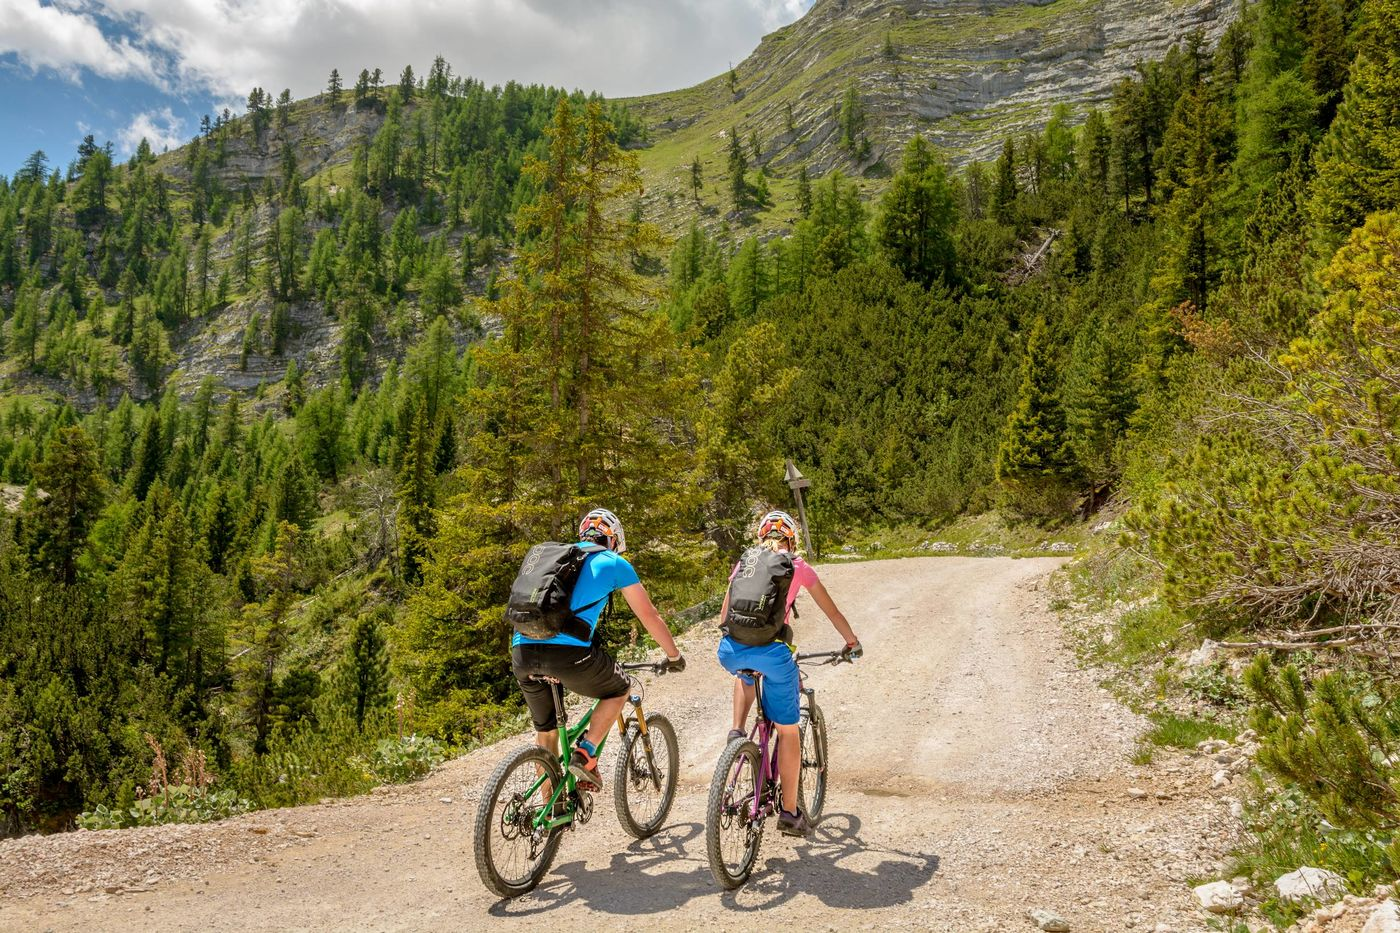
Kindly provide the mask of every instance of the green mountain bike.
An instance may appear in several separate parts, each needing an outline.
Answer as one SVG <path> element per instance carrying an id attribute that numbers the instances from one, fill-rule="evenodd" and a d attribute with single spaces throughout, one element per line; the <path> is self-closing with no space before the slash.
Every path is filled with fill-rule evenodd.
<path id="1" fill-rule="evenodd" d="M 549 870 L 566 830 L 587 824 L 594 812 L 593 794 L 580 788 L 567 766 L 572 747 L 589 726 L 596 703 L 570 728 L 561 685 L 555 679 L 537 675 L 534 679 L 552 684 L 560 744 L 557 754 L 535 746 L 521 749 L 499 764 L 488 781 L 476 814 L 474 848 L 476 864 L 484 885 L 502 897 L 517 897 L 534 889 Z M 678 744 L 674 728 L 664 715 L 642 711 L 643 689 L 637 678 L 631 678 L 630 710 L 619 714 L 617 722 L 621 744 L 612 780 L 615 811 L 624 830 L 636 838 L 646 838 L 659 831 L 674 801 L 679 763 Z M 664 674 L 665 662 L 620 665 L 626 672 L 647 671 Z M 606 737 L 597 744 L 601 755 Z"/>

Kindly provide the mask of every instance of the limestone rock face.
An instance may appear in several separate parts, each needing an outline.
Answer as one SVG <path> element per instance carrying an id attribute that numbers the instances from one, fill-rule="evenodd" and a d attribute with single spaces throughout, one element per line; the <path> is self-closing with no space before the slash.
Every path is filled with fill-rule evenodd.
<path id="1" fill-rule="evenodd" d="M 721 77 L 684 92 L 655 95 L 630 102 L 651 119 L 654 135 L 704 139 L 737 124 L 745 135 L 756 129 L 764 143 L 763 161 L 777 168 L 802 164 L 815 176 L 835 168 L 880 173 L 916 131 L 942 147 L 955 165 L 993 156 L 1006 136 L 1044 127 L 1055 104 L 1065 102 L 1079 110 L 1109 98 L 1114 84 L 1141 63 L 1156 59 L 1197 31 L 1211 48 L 1237 13 L 1232 0 L 818 0 L 800 20 L 764 38 L 756 51 L 736 69 L 736 88 Z M 843 145 L 836 117 L 844 92 L 854 85 L 865 110 L 870 152 L 862 157 Z"/>

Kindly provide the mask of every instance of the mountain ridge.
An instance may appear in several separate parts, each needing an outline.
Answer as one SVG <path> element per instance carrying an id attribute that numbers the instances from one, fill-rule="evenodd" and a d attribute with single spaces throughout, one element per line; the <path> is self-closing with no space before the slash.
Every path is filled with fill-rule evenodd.
<path id="1" fill-rule="evenodd" d="M 746 140 L 756 131 L 763 145 L 759 162 L 774 175 L 775 204 L 791 200 L 793 176 L 801 165 L 814 177 L 836 169 L 874 179 L 887 175 L 904 144 L 918 131 L 940 148 L 954 166 L 990 158 L 1006 136 L 1043 128 L 1056 104 L 1067 103 L 1078 113 L 1110 96 L 1114 84 L 1141 62 L 1155 59 L 1198 29 L 1211 47 L 1236 15 L 1228 0 L 1050 0 L 1046 2 L 1001 2 L 997 0 L 819 0 L 802 18 L 764 37 L 753 53 L 733 69 L 734 84 L 723 74 L 687 89 L 621 100 L 647 124 L 653 141 L 641 156 L 652 191 L 672 202 L 688 188 L 691 159 L 699 158 L 708 181 L 724 170 L 728 130 L 735 127 Z M 868 157 L 842 145 L 838 111 L 846 88 L 854 87 L 864 111 Z M 783 216 L 759 223 L 785 222 Z"/>

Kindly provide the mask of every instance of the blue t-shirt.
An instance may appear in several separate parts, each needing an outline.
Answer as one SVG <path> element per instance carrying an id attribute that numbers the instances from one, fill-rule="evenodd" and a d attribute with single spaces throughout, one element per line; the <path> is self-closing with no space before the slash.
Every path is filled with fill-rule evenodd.
<path id="1" fill-rule="evenodd" d="M 591 635 L 607 602 L 607 597 L 613 592 L 639 582 L 639 578 L 631 564 L 624 558 L 610 551 L 600 551 L 589 555 L 585 560 L 571 598 L 570 605 L 578 618 L 588 623 Z M 587 647 L 589 642 L 562 634 L 546 639 L 533 639 L 524 637 L 517 632 L 512 637 L 511 646 L 526 644 L 534 645 L 543 644 L 580 647 Z"/>

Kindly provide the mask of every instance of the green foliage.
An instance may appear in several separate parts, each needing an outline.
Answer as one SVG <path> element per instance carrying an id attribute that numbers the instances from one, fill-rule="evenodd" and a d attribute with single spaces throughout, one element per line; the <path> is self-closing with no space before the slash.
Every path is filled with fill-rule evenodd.
<path id="1" fill-rule="evenodd" d="M 446 758 L 444 747 L 431 737 L 410 735 L 400 738 L 385 738 L 377 742 L 373 752 L 365 763 L 366 768 L 379 782 L 394 784 L 411 782 L 426 775 Z"/>
<path id="2" fill-rule="evenodd" d="M 1338 672 L 1328 673 L 1306 686 L 1298 669 L 1293 664 L 1277 670 L 1262 653 L 1246 672 L 1245 681 L 1256 702 L 1253 724 L 1260 736 L 1259 762 L 1277 777 L 1301 787 L 1323 815 L 1334 824 L 1350 830 L 1400 830 L 1400 769 L 1393 758 L 1400 749 L 1400 699 L 1381 685 Z"/>
<path id="3" fill-rule="evenodd" d="M 79 815 L 76 822 L 78 828 L 91 831 L 161 825 L 173 823 L 202 823 L 220 820 L 245 813 L 252 809 L 252 804 L 232 790 L 201 790 L 184 785 L 174 785 L 163 788 L 157 795 L 139 799 L 132 806 L 111 808 L 101 803 L 91 811 Z"/>
<path id="4" fill-rule="evenodd" d="M 996 476 L 1016 507 L 1031 514 L 1057 515 L 1063 512 L 1075 463 L 1067 440 L 1065 416 L 1058 394 L 1058 376 L 1053 367 L 1045 320 L 1037 318 L 1027 338 L 1022 364 L 1020 387 L 997 450 Z"/>
<path id="5" fill-rule="evenodd" d="M 881 199 L 876 239 L 889 262 L 901 271 L 906 278 L 926 286 L 936 281 L 950 283 L 954 280 L 956 259 L 953 232 L 957 219 L 957 209 L 946 171 L 922 136 L 916 135 L 906 147 L 903 164 Z"/>
<path id="6" fill-rule="evenodd" d="M 1312 215 L 1327 241 L 1336 242 L 1361 223 L 1370 212 L 1395 208 L 1400 202 L 1400 7 L 1396 0 L 1368 0 L 1357 30 L 1357 50 L 1337 113 L 1319 150 L 1311 203 Z"/>
<path id="7" fill-rule="evenodd" d="M 1166 585 L 1183 600 L 1272 619 L 1328 619 L 1373 611 L 1397 547 L 1389 521 L 1397 480 L 1393 451 L 1400 410 L 1382 387 L 1397 376 L 1396 362 L 1389 348 L 1400 322 L 1395 311 L 1400 284 L 1393 271 L 1400 248 L 1400 217 L 1378 214 L 1339 251 L 1323 277 L 1330 290 L 1326 306 L 1311 322 L 1308 336 L 1297 340 L 1278 361 L 1287 381 L 1253 403 L 1246 401 L 1246 412 L 1269 410 L 1269 421 L 1237 419 L 1239 426 L 1204 435 L 1176 465 L 1177 479 L 1130 515 L 1130 526 L 1147 537 L 1164 570 Z"/>
<path id="8" fill-rule="evenodd" d="M 1180 715 L 1169 712 L 1156 712 L 1147 714 L 1152 726 L 1144 736 L 1145 741 L 1156 746 L 1184 749 L 1194 749 L 1198 743 L 1210 739 L 1227 739 L 1232 737 L 1230 730 L 1221 724 L 1210 720 Z"/>

